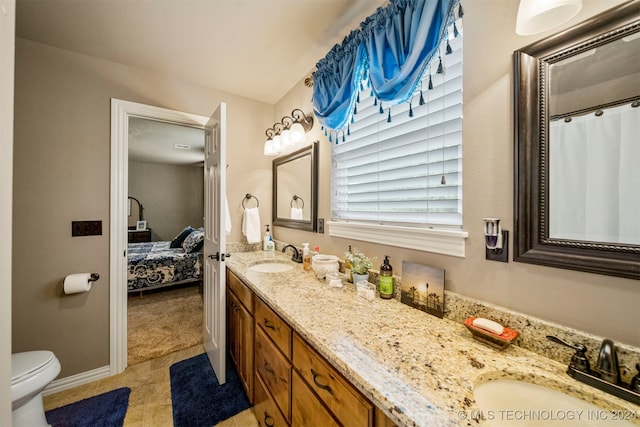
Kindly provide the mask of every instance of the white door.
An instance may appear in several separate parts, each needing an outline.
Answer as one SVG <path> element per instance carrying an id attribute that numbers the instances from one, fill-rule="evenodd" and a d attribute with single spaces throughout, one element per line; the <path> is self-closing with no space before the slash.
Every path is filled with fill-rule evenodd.
<path id="1" fill-rule="evenodd" d="M 205 127 L 205 154 L 204 181 L 205 198 L 204 205 L 205 209 L 204 224 L 205 229 L 203 294 L 204 300 L 204 345 L 209 359 L 219 383 L 223 385 L 226 381 L 225 361 L 226 357 L 226 312 L 225 247 L 226 243 L 225 224 L 226 182 L 226 103 L 221 103 L 209 120 Z"/>

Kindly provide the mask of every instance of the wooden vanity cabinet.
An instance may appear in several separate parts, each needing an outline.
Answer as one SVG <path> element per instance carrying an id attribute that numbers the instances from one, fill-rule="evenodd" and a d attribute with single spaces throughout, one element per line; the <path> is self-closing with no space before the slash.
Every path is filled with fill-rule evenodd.
<path id="1" fill-rule="evenodd" d="M 260 427 L 329 427 L 334 426 L 391 427 L 396 425 L 369 401 L 281 318 L 278 314 L 259 298 L 233 273 L 227 269 L 228 310 L 228 338 L 229 350 L 249 399 L 253 404 L 253 411 Z"/>
<path id="2" fill-rule="evenodd" d="M 250 402 L 253 403 L 254 385 L 254 315 L 254 304 L 253 293 L 237 276 L 227 269 L 227 338 L 229 354 L 236 367 L 237 373 Z"/>

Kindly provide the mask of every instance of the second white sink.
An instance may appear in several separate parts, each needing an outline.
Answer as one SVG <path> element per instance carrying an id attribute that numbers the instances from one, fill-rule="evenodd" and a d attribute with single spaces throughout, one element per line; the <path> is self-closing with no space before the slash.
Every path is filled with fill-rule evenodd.
<path id="1" fill-rule="evenodd" d="M 558 426 L 585 427 L 625 427 L 634 425 L 629 422 L 620 419 L 624 414 L 626 410 L 614 411 L 605 410 L 578 398 L 554 389 L 521 381 L 502 379 L 483 383 L 474 386 L 474 397 L 479 408 L 484 414 L 489 426 L 535 426 L 554 427 Z M 630 412 L 626 411 L 631 416 Z"/>
<path id="2" fill-rule="evenodd" d="M 249 269 L 256 272 L 269 273 L 279 273 L 289 271 L 293 269 L 293 266 L 288 264 L 273 262 L 266 263 L 259 263 L 251 266 Z"/>

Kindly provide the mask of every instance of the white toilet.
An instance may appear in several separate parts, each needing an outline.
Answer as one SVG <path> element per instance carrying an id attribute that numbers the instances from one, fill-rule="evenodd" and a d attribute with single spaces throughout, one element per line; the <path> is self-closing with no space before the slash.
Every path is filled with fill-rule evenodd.
<path id="1" fill-rule="evenodd" d="M 31 351 L 12 354 L 11 396 L 12 400 L 12 421 L 14 427 L 42 427 L 49 426 L 45 417 L 41 393 L 46 386 L 57 377 L 61 369 L 59 361 L 51 351 Z"/>

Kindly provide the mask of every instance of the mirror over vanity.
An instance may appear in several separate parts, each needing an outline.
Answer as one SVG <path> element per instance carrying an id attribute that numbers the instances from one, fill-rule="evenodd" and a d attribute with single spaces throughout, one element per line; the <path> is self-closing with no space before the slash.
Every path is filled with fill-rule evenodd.
<path id="1" fill-rule="evenodd" d="M 309 231 L 317 231 L 318 157 L 318 141 L 311 145 L 287 155 L 273 159 L 273 200 L 272 204 L 274 225 Z"/>
<path id="2" fill-rule="evenodd" d="M 522 48 L 514 53 L 515 136 L 516 140 L 515 181 L 515 249 L 514 260 L 518 261 L 616 276 L 640 279 L 640 0 L 634 0 L 617 6 L 574 27 Z"/>

